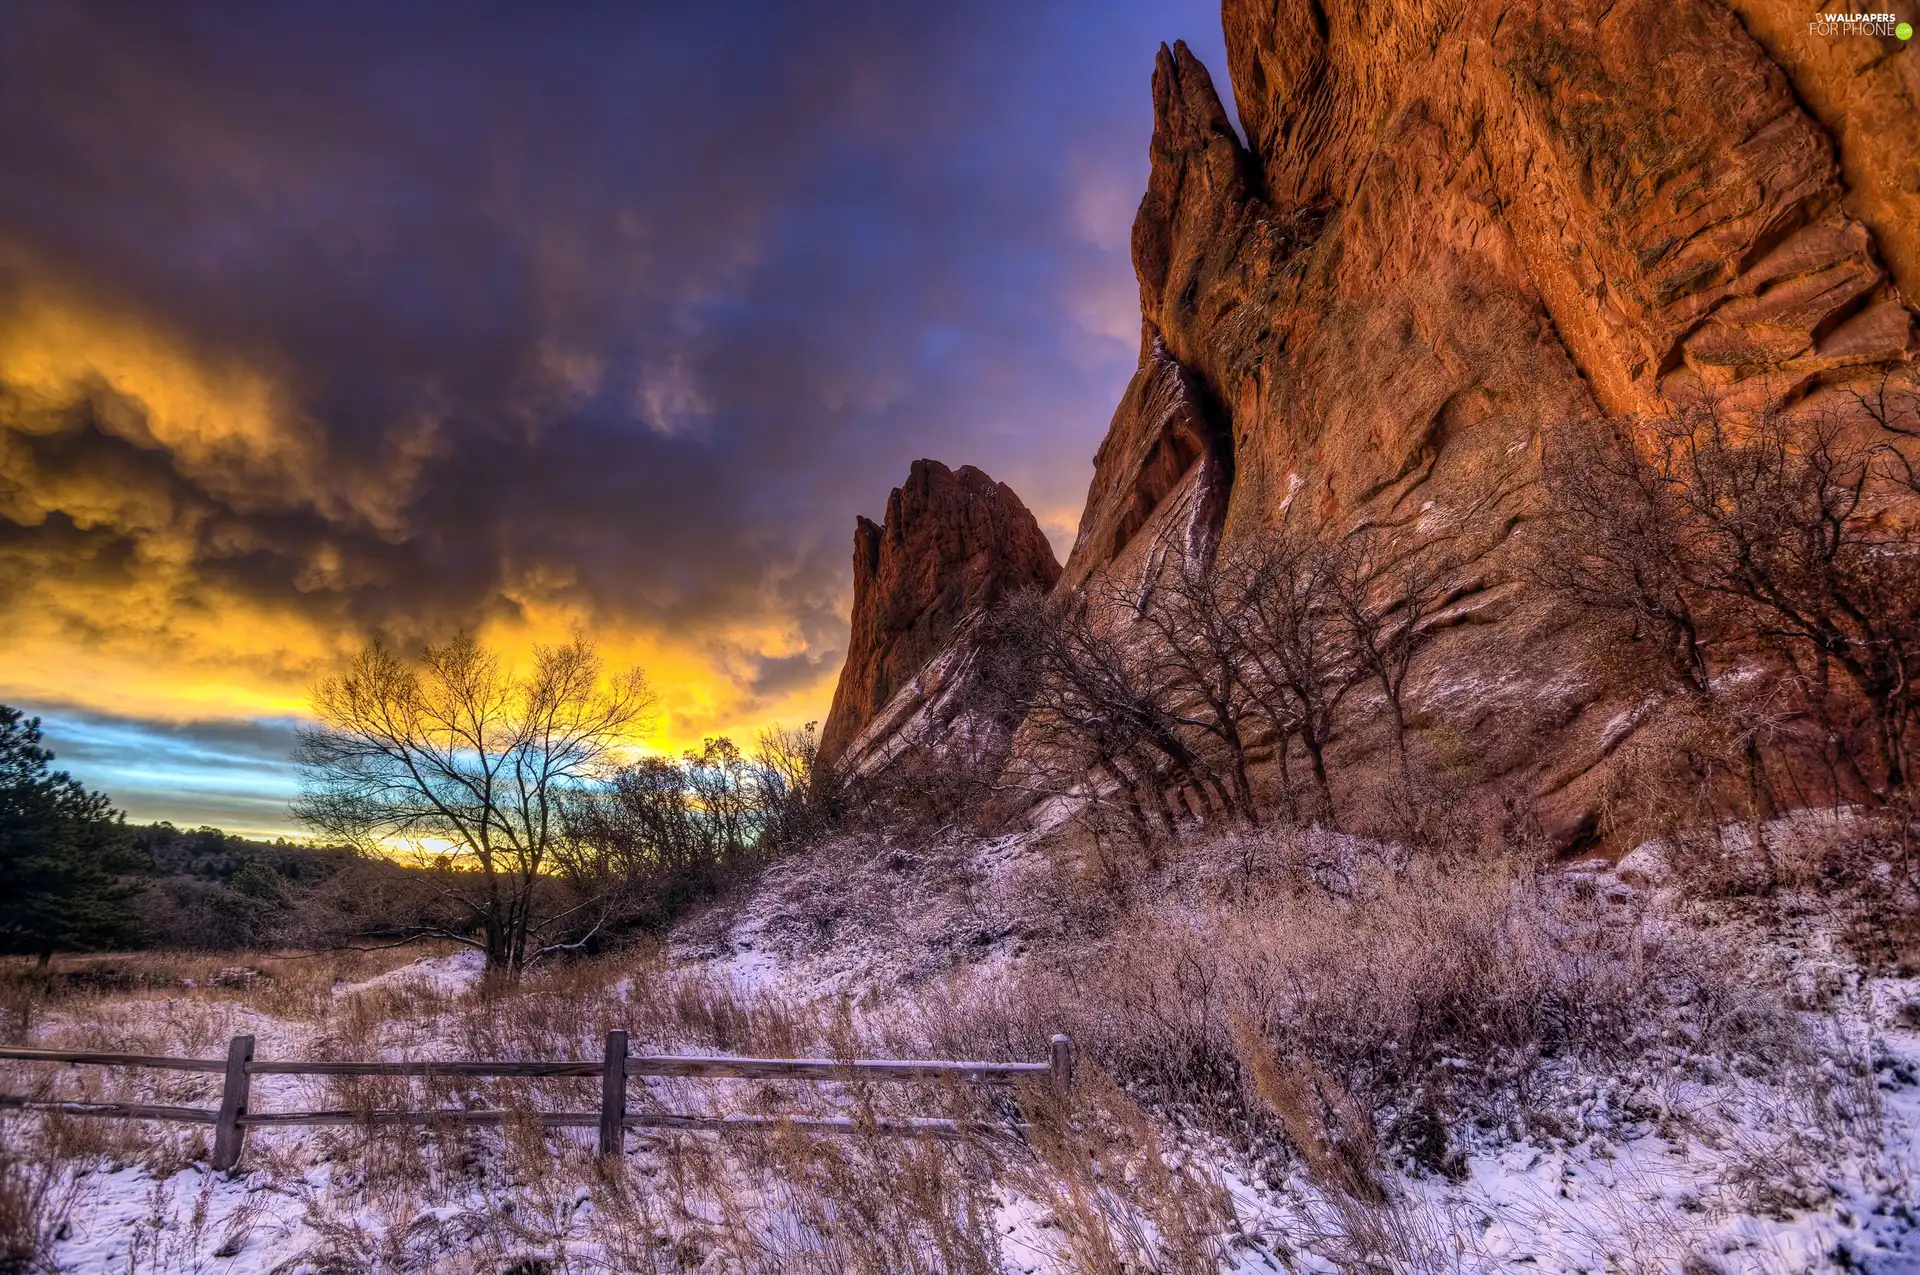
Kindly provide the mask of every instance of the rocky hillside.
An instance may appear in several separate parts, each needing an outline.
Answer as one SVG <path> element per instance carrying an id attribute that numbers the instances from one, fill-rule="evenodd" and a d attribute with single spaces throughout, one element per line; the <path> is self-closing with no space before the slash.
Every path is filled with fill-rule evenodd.
<path id="1" fill-rule="evenodd" d="M 1198 562 L 1289 515 L 1339 529 L 1368 525 L 1405 547 L 1442 546 L 1462 571 L 1409 688 L 1409 726 L 1465 736 L 1486 772 L 1530 788 L 1550 826 L 1567 836 L 1587 820 L 1605 760 L 1631 729 L 1633 699 L 1592 663 L 1587 630 L 1528 587 L 1514 566 L 1540 511 L 1543 432 L 1557 423 L 1653 415 L 1706 398 L 1742 410 L 1857 413 L 1861 393 L 1911 405 L 1917 384 L 1912 296 L 1920 274 L 1920 56 L 1892 37 L 1810 35 L 1797 8 L 1768 0 L 1405 0 L 1361 7 L 1227 0 L 1223 20 L 1244 145 L 1208 72 L 1181 43 L 1158 53 L 1151 176 L 1132 231 L 1143 318 L 1140 364 L 1098 453 L 1084 514 L 1059 587 L 1141 579 L 1174 556 Z M 993 551 L 970 539 L 902 536 L 890 510 L 886 533 L 863 522 L 857 543 L 854 642 L 828 741 L 836 754 L 954 631 L 952 607 L 986 591 L 947 586 L 948 564 L 970 553 L 1035 577 L 1037 534 Z M 1344 770 L 1365 783 L 1364 744 Z"/>

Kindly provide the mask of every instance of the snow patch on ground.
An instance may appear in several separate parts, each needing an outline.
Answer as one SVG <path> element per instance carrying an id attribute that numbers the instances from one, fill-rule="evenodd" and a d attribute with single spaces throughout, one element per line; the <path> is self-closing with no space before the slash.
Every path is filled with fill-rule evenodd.
<path id="1" fill-rule="evenodd" d="M 674 968 L 729 979 L 746 992 L 782 994 L 799 1000 L 892 993 L 950 976 L 984 977 L 1021 959 L 1043 922 L 1034 906 L 1036 881 L 1045 870 L 1031 834 L 1013 834 L 979 843 L 945 842 L 905 847 L 883 839 L 849 841 L 831 850 L 792 858 L 771 866 L 750 896 L 719 908 L 678 932 L 668 951 Z"/>
<path id="2" fill-rule="evenodd" d="M 335 996 L 385 989 L 409 989 L 449 998 L 469 992 L 479 985 L 485 973 L 485 956 L 480 951 L 470 949 L 446 955 L 425 958 L 358 982 L 339 982 L 333 989 Z"/>
<path id="3" fill-rule="evenodd" d="M 1795 1275 L 1852 1271 L 1920 1275 L 1920 979 L 1867 978 L 1837 949 L 1814 913 L 1799 930 L 1771 936 L 1806 982 L 1837 990 L 1818 1020 L 1833 1046 L 1790 1085 L 1763 1068 L 1674 1073 L 1651 1065 L 1600 1075 L 1546 1063 L 1535 1083 L 1554 1092 L 1536 1100 L 1562 1116 L 1561 1135 L 1520 1140 L 1502 1128 L 1470 1131 L 1456 1178 L 1394 1173 L 1373 1224 L 1397 1227 L 1416 1271 Z M 340 1134 L 279 1131 L 244 1176 L 217 1175 L 198 1162 L 165 1176 L 104 1162 L 77 1171 L 77 1200 L 57 1256 L 63 1270 L 288 1275 L 314 1270 L 322 1250 L 414 1253 L 412 1269 L 457 1269 L 464 1236 L 516 1200 L 567 1234 L 568 1271 L 602 1259 L 591 1202 L 544 1199 L 538 1183 L 504 1181 L 495 1170 L 431 1208 L 376 1208 L 354 1192 Z M 855 993 L 882 1004 L 935 977 L 995 981 L 1021 960 L 1027 919 L 1019 904 L 1039 851 L 1013 836 L 974 847 L 899 848 L 877 843 L 775 867 L 751 897 L 675 938 L 669 976 L 719 979 L 753 996 L 807 1000 Z M 1172 1146 L 1191 1171 L 1217 1184 L 1239 1222 L 1215 1255 L 1223 1273 L 1346 1271 L 1353 1207 L 1293 1169 L 1271 1182 L 1232 1151 L 1176 1129 Z M 1071 1271 L 1062 1222 L 1046 1203 L 1001 1186 L 992 1212 L 1006 1270 L 1046 1275 Z M 1667 851 L 1650 843 L 1619 859 L 1572 865 L 1567 871 L 1625 909 L 1675 889 Z M 451 998 L 474 989 L 483 971 L 477 952 L 432 957 L 335 991 L 336 995 L 411 988 Z M 313 1029 L 233 1006 L 234 1027 L 260 1035 L 263 1055 L 305 1056 Z M 742 1207 L 783 1226 L 777 1187 L 746 1175 Z M 1769 840 L 1820 835 L 1845 822 L 1795 815 L 1768 828 Z M 430 1019 L 397 1030 L 415 1057 L 449 1051 Z M 281 1089 L 260 1105 L 284 1107 L 312 1095 Z M 1134 1216 L 1127 1230 L 1151 1243 L 1152 1221 Z M 632 1158 L 643 1172 L 652 1154 L 639 1138 Z M 673 1092 L 672 1106 L 697 1106 L 689 1093 Z"/>

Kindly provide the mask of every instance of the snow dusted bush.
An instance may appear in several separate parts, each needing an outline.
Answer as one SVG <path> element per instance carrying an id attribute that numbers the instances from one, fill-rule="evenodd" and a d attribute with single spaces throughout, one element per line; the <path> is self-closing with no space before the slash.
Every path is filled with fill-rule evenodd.
<path id="1" fill-rule="evenodd" d="M 1048 967 L 945 1012 L 931 1033 L 941 1048 L 1030 1054 L 1045 1031 L 1068 1029 L 1088 1057 L 1144 1099 L 1247 1143 L 1283 1133 L 1300 1148 L 1305 1108 L 1319 1109 L 1317 1137 L 1365 1148 L 1376 1144 L 1429 1169 L 1449 1168 L 1454 1130 L 1474 1122 L 1523 1132 L 1530 1126 L 1529 1098 L 1544 1062 L 1558 1058 L 1610 1065 L 1658 1049 L 1717 1058 L 1786 1055 L 1802 1049 L 1791 1016 L 1754 975 L 1753 953 L 1677 923 L 1637 893 L 1498 862 L 1471 861 L 1444 866 L 1422 856 L 1400 857 L 1342 838 L 1302 834 L 1291 839 L 1282 871 L 1270 865 L 1245 888 L 1218 894 L 1165 883 L 1159 901 L 1130 910 L 1109 933 Z M 1242 847 L 1227 837 L 1177 865 L 1176 877 L 1235 879 Z"/>

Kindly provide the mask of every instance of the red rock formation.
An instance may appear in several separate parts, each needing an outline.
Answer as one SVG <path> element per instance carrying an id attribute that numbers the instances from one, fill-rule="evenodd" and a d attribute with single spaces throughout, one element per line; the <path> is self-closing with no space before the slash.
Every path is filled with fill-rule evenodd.
<path id="1" fill-rule="evenodd" d="M 1012 489 L 968 465 L 954 471 L 932 460 L 915 461 L 905 484 L 890 494 L 883 525 L 857 518 L 854 542 L 854 600 L 849 651 L 821 739 L 821 758 L 828 766 L 837 763 L 892 699 L 950 644 L 969 618 L 1013 588 L 1052 588 L 1061 570 L 1039 525 Z"/>
<path id="2" fill-rule="evenodd" d="M 1205 557 L 1283 516 L 1308 516 L 1336 531 L 1366 523 L 1411 544 L 1441 542 L 1468 564 L 1433 651 L 1411 683 L 1410 725 L 1470 743 L 1474 769 L 1529 786 L 1564 833 L 1588 817 L 1606 760 L 1639 718 L 1591 660 L 1590 633 L 1512 570 L 1538 508 L 1542 426 L 1608 414 L 1654 413 L 1694 398 L 1844 410 L 1860 387 L 1917 390 L 1915 319 L 1898 285 L 1920 286 L 1920 54 L 1895 40 L 1808 35 L 1805 7 L 1782 0 L 1392 0 L 1345 6 L 1315 0 L 1225 0 L 1223 16 L 1244 147 L 1205 68 L 1181 45 L 1161 49 L 1153 76 L 1152 173 L 1132 231 L 1143 318 L 1141 361 L 1102 446 L 1063 587 L 1078 588 L 1103 571 L 1135 579 L 1175 552 Z M 854 651 L 835 706 L 839 747 L 951 630 L 956 603 L 913 628 L 935 586 L 885 582 L 878 549 L 864 549 Z M 1340 776 L 1351 790 L 1374 781 L 1365 741 L 1349 741 Z M 1008 548 L 1005 562 L 1028 563 L 1031 549 Z"/>
<path id="3" fill-rule="evenodd" d="M 1414 541 L 1449 540 L 1472 564 L 1449 631 L 1417 683 L 1415 724 L 1440 724 L 1473 740 L 1486 774 L 1522 773 L 1568 827 L 1579 820 L 1624 708 L 1582 663 L 1582 635 L 1509 569 L 1535 496 L 1541 425 L 1599 413 L 1649 412 L 1699 394 L 1757 402 L 1846 403 L 1849 386 L 1915 383 L 1913 318 L 1883 260 L 1902 278 L 1919 272 L 1910 172 L 1920 140 L 1913 53 L 1895 45 L 1871 70 L 1897 105 L 1873 108 L 1898 144 L 1862 137 L 1850 114 L 1861 95 L 1837 69 L 1863 62 L 1802 41 L 1773 0 L 1549 0 L 1411 0 L 1352 7 L 1302 0 L 1227 0 L 1223 16 L 1246 147 L 1235 137 L 1207 72 L 1181 44 L 1159 52 L 1151 174 L 1132 235 L 1145 329 L 1141 365 L 1104 442 L 1066 581 L 1076 587 L 1097 571 L 1148 571 L 1202 504 L 1224 504 L 1227 543 L 1293 510 L 1336 528 L 1367 522 Z M 1204 501 L 1196 490 L 1203 453 L 1223 461 Z M 1747 14 L 1792 64 L 1785 71 L 1741 22 Z"/>
<path id="4" fill-rule="evenodd" d="M 1873 232 L 1882 257 L 1907 299 L 1920 297 L 1920 57 L 1894 38 L 1861 34 L 1841 34 L 1832 25 L 1817 31 L 1810 19 L 1817 10 L 1795 0 L 1727 0 L 1747 31 L 1787 76 L 1802 107 L 1824 126 L 1834 143 L 1845 190 L 1843 209 Z M 1910 9 L 1901 15 L 1910 21 L 1916 16 Z"/>
<path id="5" fill-rule="evenodd" d="M 1152 337 L 1141 367 L 1114 418 L 1114 425 L 1095 458 L 1095 473 L 1076 540 L 1063 573 L 1068 587 L 1080 587 L 1095 570 L 1117 558 L 1159 509 L 1178 512 L 1158 520 L 1183 533 L 1180 549 L 1204 558 L 1216 543 L 1232 484 L 1232 444 L 1192 375 L 1169 355 L 1157 337 Z"/>

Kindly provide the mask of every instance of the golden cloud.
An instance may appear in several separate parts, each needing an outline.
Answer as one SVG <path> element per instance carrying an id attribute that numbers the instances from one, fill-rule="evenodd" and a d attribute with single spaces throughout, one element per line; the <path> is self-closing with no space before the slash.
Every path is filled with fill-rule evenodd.
<path id="1" fill-rule="evenodd" d="M 495 594 L 471 614 L 419 614 L 389 600 L 387 613 L 349 605 L 359 590 L 384 583 L 380 567 L 342 547 L 351 534 L 404 545 L 421 462 L 437 447 L 437 422 L 411 422 L 387 433 L 395 460 L 369 479 L 359 468 L 329 467 L 326 435 L 303 418 L 294 393 L 261 368 L 195 353 L 184 342 L 136 321 L 37 296 L 0 315 L 0 517 L 15 533 L 0 539 L 0 699 L 73 704 L 83 709 L 173 722 L 298 716 L 312 682 L 374 633 L 404 643 L 468 624 L 514 659 L 579 627 L 599 640 L 610 664 L 643 666 L 661 693 L 662 711 L 647 743 L 676 751 L 719 731 L 749 736 L 763 725 L 820 715 L 835 669 L 771 698 L 754 693 L 745 660 L 786 657 L 806 648 L 792 626 L 773 614 L 696 633 L 655 632 L 597 610 L 566 568 L 500 566 Z M 262 556 L 282 573 L 284 588 L 246 587 L 221 566 Z M 290 550 L 272 535 L 267 518 L 294 513 L 324 531 Z"/>

